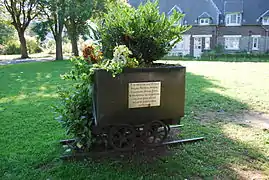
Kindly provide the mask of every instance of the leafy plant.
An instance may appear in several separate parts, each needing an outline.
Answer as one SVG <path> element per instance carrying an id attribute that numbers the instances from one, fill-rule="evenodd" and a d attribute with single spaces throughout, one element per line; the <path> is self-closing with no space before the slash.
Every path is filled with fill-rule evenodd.
<path id="1" fill-rule="evenodd" d="M 9 23 L 5 21 L 0 19 L 0 44 L 3 45 L 14 36 L 15 32 L 15 30 Z"/>
<path id="2" fill-rule="evenodd" d="M 102 43 L 105 56 L 109 57 L 113 57 L 113 48 L 118 45 L 122 44 L 127 46 L 133 53 L 132 57 L 135 57 L 139 62 L 139 64 L 150 64 L 154 61 L 162 57 L 166 54 L 173 48 L 175 44 L 182 40 L 181 34 L 185 31 L 187 31 L 190 27 L 187 26 L 177 25 L 180 21 L 183 16 L 184 15 L 174 10 L 170 17 L 167 17 L 164 13 L 160 14 L 158 7 L 158 1 L 152 2 L 149 1 L 143 5 L 141 4 L 137 9 L 119 4 L 112 7 L 109 10 L 104 16 L 104 21 L 99 26 L 100 35 Z"/>
<path id="3" fill-rule="evenodd" d="M 20 49 L 20 43 L 18 41 L 14 40 L 11 40 L 7 41 L 7 42 L 5 46 L 5 53 L 9 55 L 16 54 L 20 54 L 21 50 Z"/>
<path id="4" fill-rule="evenodd" d="M 4 46 L 0 44 L 0 54 L 2 54 L 0 55 L 5 54 L 5 47 Z"/>
<path id="5" fill-rule="evenodd" d="M 38 39 L 42 41 L 45 41 L 46 40 L 46 36 L 49 32 L 49 22 L 47 21 L 42 21 L 40 22 L 34 22 L 32 27 L 32 31 L 36 34 Z"/>
<path id="6" fill-rule="evenodd" d="M 42 51 L 42 49 L 40 47 L 38 42 L 34 39 L 27 39 L 27 48 L 30 54 L 37 53 L 43 52 Z"/>
<path id="7" fill-rule="evenodd" d="M 70 80 L 74 81 L 73 86 L 68 89 L 59 89 L 60 105 L 55 107 L 56 111 L 59 115 L 57 119 L 62 123 L 64 128 L 66 128 L 68 134 L 74 135 L 75 139 L 74 147 L 84 151 L 90 150 L 91 146 L 94 141 L 91 130 L 93 120 L 92 107 L 92 91 L 93 77 L 95 70 L 100 69 L 104 69 L 110 72 L 114 77 L 121 72 L 124 67 L 135 67 L 139 64 L 134 58 L 130 58 L 131 52 L 127 47 L 123 45 L 115 47 L 114 51 L 114 55 L 113 59 L 103 59 L 100 47 L 91 45 L 92 46 L 86 46 L 83 51 L 84 57 L 76 57 L 71 60 L 74 64 L 72 70 L 68 73 L 62 75 L 62 78 L 66 80 Z"/>

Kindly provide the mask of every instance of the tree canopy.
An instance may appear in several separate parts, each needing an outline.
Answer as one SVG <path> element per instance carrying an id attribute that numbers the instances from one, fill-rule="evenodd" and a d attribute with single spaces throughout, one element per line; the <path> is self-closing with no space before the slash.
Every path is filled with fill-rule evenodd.
<path id="1" fill-rule="evenodd" d="M 11 27 L 11 26 L 7 21 L 3 20 L 0 19 L 0 44 L 3 44 L 14 35 L 15 31 L 13 27 Z"/>
<path id="2" fill-rule="evenodd" d="M 3 6 L 9 14 L 11 18 L 12 22 L 11 24 L 14 26 L 17 31 L 21 45 L 21 57 L 23 58 L 27 58 L 28 56 L 27 48 L 26 43 L 25 36 L 24 34 L 26 29 L 29 25 L 31 21 L 37 17 L 39 13 L 39 9 L 38 4 L 39 6 L 39 0 L 3 0 L 1 4 L 0 5 L 3 9 Z"/>

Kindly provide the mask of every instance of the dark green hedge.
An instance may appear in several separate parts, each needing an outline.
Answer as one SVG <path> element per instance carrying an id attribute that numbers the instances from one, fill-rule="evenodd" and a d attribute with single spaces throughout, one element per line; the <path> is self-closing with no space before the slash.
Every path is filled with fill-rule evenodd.
<path id="1" fill-rule="evenodd" d="M 192 61 L 214 61 L 233 62 L 269 62 L 269 54 L 248 54 L 240 53 L 237 53 L 233 54 L 228 54 L 210 55 L 203 55 L 199 58 L 196 58 L 188 56 L 166 56 L 161 59 L 163 60 L 173 60 Z"/>

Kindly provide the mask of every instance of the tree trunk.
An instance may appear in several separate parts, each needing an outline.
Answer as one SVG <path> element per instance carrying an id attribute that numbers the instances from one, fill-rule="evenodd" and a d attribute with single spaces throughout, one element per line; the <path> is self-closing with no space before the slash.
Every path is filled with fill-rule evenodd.
<path id="1" fill-rule="evenodd" d="M 75 56 L 79 56 L 79 53 L 77 41 L 77 37 L 73 37 L 71 38 L 72 50 L 72 54 Z"/>
<path id="2" fill-rule="evenodd" d="M 78 44 L 77 43 L 79 35 L 78 36 L 77 30 L 77 26 L 74 20 L 75 19 L 71 19 L 71 20 L 65 22 L 65 26 L 66 26 L 69 38 L 71 40 L 72 50 L 72 54 L 75 56 L 79 56 Z"/>
<path id="3" fill-rule="evenodd" d="M 63 56 L 62 45 L 62 38 L 61 34 L 57 34 L 56 41 L 56 60 L 63 60 Z"/>
<path id="4" fill-rule="evenodd" d="M 21 56 L 22 59 L 29 58 L 27 50 L 26 40 L 24 35 L 24 31 L 20 30 L 22 31 L 18 31 L 18 34 L 20 42 Z"/>

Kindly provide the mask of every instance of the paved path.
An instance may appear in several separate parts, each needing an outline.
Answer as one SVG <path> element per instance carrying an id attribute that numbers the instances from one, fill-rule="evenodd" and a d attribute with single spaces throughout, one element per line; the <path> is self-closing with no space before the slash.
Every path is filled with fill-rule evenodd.
<path id="1" fill-rule="evenodd" d="M 53 58 L 32 58 L 34 59 L 28 58 L 30 59 L 17 59 L 7 60 L 1 61 L 0 59 L 0 65 L 16 64 L 30 62 L 39 62 L 52 61 L 55 59 Z"/>
<path id="2" fill-rule="evenodd" d="M 19 59 L 9 59 L 1 60 L 0 58 L 0 65 L 16 64 L 22 63 L 33 62 L 42 62 L 53 61 L 56 59 L 52 57 L 45 57 L 43 58 L 35 58 Z M 68 59 L 71 57 L 64 56 L 64 60 Z"/>

